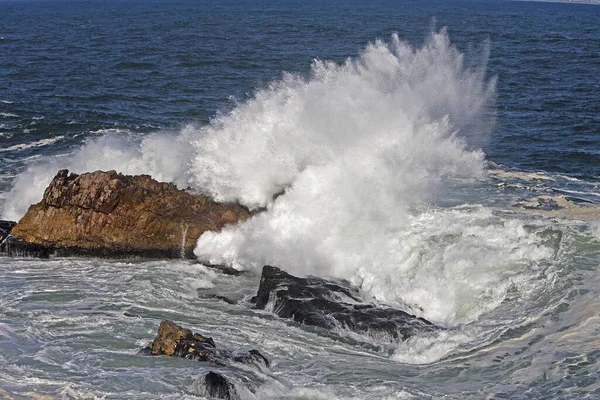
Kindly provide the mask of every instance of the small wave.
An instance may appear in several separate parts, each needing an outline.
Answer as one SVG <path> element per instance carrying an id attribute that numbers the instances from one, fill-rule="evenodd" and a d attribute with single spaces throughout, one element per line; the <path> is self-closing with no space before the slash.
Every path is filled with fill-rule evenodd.
<path id="1" fill-rule="evenodd" d="M 116 128 L 108 128 L 106 129 L 100 129 L 92 131 L 89 131 L 89 133 L 94 134 L 102 134 L 100 135 L 109 134 L 130 133 L 132 133 L 128 130 L 124 130 Z"/>
<path id="2" fill-rule="evenodd" d="M 11 113 L 0 113 L 0 116 L 6 118 L 18 118 L 18 115 Z"/>
<path id="3" fill-rule="evenodd" d="M 600 220 L 600 204 L 595 204 L 584 202 L 577 202 L 565 195 L 549 196 L 545 195 L 535 197 L 517 202 L 514 207 L 521 212 L 532 215 L 542 216 L 556 218 L 562 218 L 570 220 L 589 221 L 593 221 Z"/>
<path id="4" fill-rule="evenodd" d="M 14 103 L 13 101 L 5 100 L 0 100 L 0 103 L 8 104 L 12 104 Z"/>
<path id="5" fill-rule="evenodd" d="M 507 171 L 499 169 L 488 169 L 487 172 L 489 176 L 496 177 L 502 179 L 516 179 L 524 181 L 552 181 L 555 179 L 542 172 L 533 172 L 511 171 Z"/>
<path id="6" fill-rule="evenodd" d="M 17 144 L 0 150 L 0 152 L 17 151 L 32 148 L 46 146 L 55 143 L 64 138 L 64 136 L 59 136 L 51 138 L 43 139 L 34 142 Z"/>

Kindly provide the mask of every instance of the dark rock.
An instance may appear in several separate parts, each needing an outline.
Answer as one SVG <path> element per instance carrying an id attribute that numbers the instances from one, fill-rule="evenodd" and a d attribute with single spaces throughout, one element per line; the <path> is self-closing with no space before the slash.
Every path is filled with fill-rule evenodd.
<path id="1" fill-rule="evenodd" d="M 248 352 L 251 356 L 253 359 L 261 361 L 265 364 L 266 367 L 270 367 L 270 363 L 268 359 L 257 350 L 253 349 Z"/>
<path id="2" fill-rule="evenodd" d="M 0 254 L 5 254 L 7 253 L 6 244 L 10 235 L 12 229 L 16 224 L 16 222 L 12 221 L 8 221 L 0 220 Z"/>
<path id="3" fill-rule="evenodd" d="M 234 268 L 226 266 L 227 265 L 213 264 L 207 263 L 205 262 L 200 263 L 209 269 L 213 269 L 219 271 L 225 275 L 239 276 L 242 275 L 247 274 L 250 272 L 248 271 L 238 270 Z"/>
<path id="4" fill-rule="evenodd" d="M 223 295 L 215 294 L 211 294 L 206 297 L 207 298 L 217 299 L 225 302 L 231 305 L 235 305 L 239 302 L 235 300 L 227 297 Z"/>
<path id="5" fill-rule="evenodd" d="M 161 321 L 156 338 L 145 348 L 139 351 L 138 354 L 143 355 L 164 355 L 178 357 L 200 361 L 209 361 L 218 364 L 225 364 L 229 360 L 242 363 L 269 366 L 269 360 L 256 350 L 252 350 L 247 353 L 239 353 L 217 348 L 212 338 L 204 336 L 198 333 L 193 334 L 189 329 L 183 328 L 170 321 Z"/>
<path id="6" fill-rule="evenodd" d="M 216 372 L 210 371 L 203 377 L 203 381 L 205 390 L 205 394 L 210 397 L 231 400 L 236 398 L 236 393 L 235 386 L 225 377 L 221 374 Z"/>
<path id="7" fill-rule="evenodd" d="M 130 257 L 155 258 L 193 258 L 193 250 L 199 236 L 206 231 L 219 230 L 227 224 L 237 223 L 250 217 L 252 213 L 238 204 L 218 204 L 209 197 L 180 190 L 173 184 L 158 182 L 147 175 L 129 176 L 112 171 L 69 175 L 67 170 L 60 170 L 47 188 L 41 202 L 30 207 L 26 214 L 12 230 L 11 234 L 15 239 L 14 248 L 25 243 L 48 247 L 47 251 L 59 256 Z"/>
<path id="8" fill-rule="evenodd" d="M 301 278 L 290 275 L 278 268 L 266 265 L 263 269 L 258 292 L 251 300 L 259 309 L 267 309 L 282 318 L 289 318 L 300 323 L 320 327 L 328 330 L 339 328 L 366 335 L 381 341 L 390 342 L 403 341 L 421 332 L 427 332 L 442 329 L 428 321 L 395 308 L 367 303 L 361 298 L 358 290 L 345 281 L 336 281 L 313 277 Z"/>
<path id="9" fill-rule="evenodd" d="M 42 245 L 34 243 L 29 243 L 19 239 L 16 239 L 10 235 L 0 244 L 0 253 L 12 257 L 24 257 L 45 258 L 49 258 L 54 251 L 54 247 L 51 245 Z"/>
<path id="10" fill-rule="evenodd" d="M 10 234 L 12 229 L 16 224 L 16 222 L 12 221 L 8 221 L 0 220 L 0 243 L 4 241 Z"/>

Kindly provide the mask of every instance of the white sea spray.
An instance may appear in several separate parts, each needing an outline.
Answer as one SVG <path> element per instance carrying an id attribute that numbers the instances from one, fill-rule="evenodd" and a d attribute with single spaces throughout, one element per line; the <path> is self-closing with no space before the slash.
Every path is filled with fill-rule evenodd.
<path id="1" fill-rule="evenodd" d="M 162 132 L 140 137 L 128 132 L 112 132 L 90 141 L 72 155 L 62 155 L 31 166 L 17 178 L 4 206 L 4 219 L 19 219 L 29 205 L 39 201 L 45 187 L 60 167 L 76 172 L 113 169 L 128 174 L 148 173 L 157 179 L 209 193 L 219 201 L 237 201 L 251 208 L 263 207 L 267 210 L 241 225 L 203 234 L 194 253 L 202 260 L 229 264 L 241 269 L 259 269 L 265 264 L 275 264 L 295 274 L 326 275 L 349 279 L 368 295 L 378 300 L 401 305 L 437 322 L 450 324 L 471 321 L 500 304 L 509 290 L 522 278 L 526 287 L 526 272 L 553 254 L 518 220 L 507 220 L 494 216 L 490 210 L 480 206 L 439 209 L 431 205 L 458 191 L 468 192 L 485 170 L 484 154 L 479 147 L 492 131 L 496 79 L 486 77 L 487 48 L 483 50 L 474 65 L 451 44 L 446 30 L 431 34 L 421 47 L 413 47 L 395 35 L 387 42 L 379 41 L 369 44 L 359 56 L 339 64 L 315 59 L 309 77 L 287 74 L 226 114 L 215 117 L 210 124 L 200 127 L 189 125 L 177 133 Z"/>

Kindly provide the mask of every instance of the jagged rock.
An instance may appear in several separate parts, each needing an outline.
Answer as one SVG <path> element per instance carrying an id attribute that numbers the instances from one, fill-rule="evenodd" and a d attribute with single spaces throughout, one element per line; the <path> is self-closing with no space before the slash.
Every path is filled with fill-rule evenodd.
<path id="1" fill-rule="evenodd" d="M 205 392 L 204 394 L 210 397 L 231 400 L 236 398 L 236 393 L 235 386 L 225 377 L 222 374 L 210 371 L 203 377 L 203 381 Z"/>
<path id="2" fill-rule="evenodd" d="M 198 333 L 193 334 L 190 330 L 179 326 L 171 321 L 166 320 L 161 322 L 158 331 L 156 338 L 145 348 L 140 350 L 140 354 L 147 355 L 164 355 L 178 357 L 200 361 L 209 361 L 218 364 L 225 364 L 229 360 L 242 363 L 269 366 L 269 360 L 256 350 L 251 350 L 245 354 L 217 348 L 212 338 L 204 336 Z"/>
<path id="3" fill-rule="evenodd" d="M 276 267 L 265 265 L 263 270 L 257 295 L 250 300 L 258 308 L 270 311 L 283 318 L 290 318 L 300 323 L 324 328 L 329 330 L 339 328 L 369 336 L 381 341 L 394 342 L 407 339 L 419 333 L 437 330 L 441 328 L 424 319 L 394 308 L 367 303 L 361 298 L 358 290 L 345 281 L 336 281 L 313 277 L 301 278 L 293 276 Z"/>
<path id="4" fill-rule="evenodd" d="M 227 224 L 236 223 L 251 217 L 251 212 L 237 204 L 220 204 L 203 195 L 194 195 L 179 189 L 173 184 L 158 182 L 147 175 L 129 176 L 112 171 L 99 171 L 77 175 L 61 169 L 46 189 L 41 202 L 30 207 L 26 214 L 12 230 L 14 248 L 27 244 L 33 244 L 46 247 L 58 256 L 81 255 L 109 257 L 136 256 L 147 258 L 166 258 L 193 257 L 193 250 L 199 236 L 206 231 L 220 229 Z"/>

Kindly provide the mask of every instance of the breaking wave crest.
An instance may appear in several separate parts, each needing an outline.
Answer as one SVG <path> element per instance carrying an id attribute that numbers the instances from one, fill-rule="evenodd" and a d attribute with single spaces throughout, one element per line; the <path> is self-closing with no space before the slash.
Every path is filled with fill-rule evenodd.
<path id="1" fill-rule="evenodd" d="M 281 79 L 256 92 L 253 98 L 201 127 L 191 125 L 176 134 L 160 133 L 138 137 L 124 132 L 111 133 L 90 142 L 73 155 L 57 157 L 32 167 L 18 177 L 4 207 L 4 218 L 19 219 L 27 205 L 38 201 L 44 188 L 58 168 L 68 168 L 76 172 L 110 168 L 128 174 L 147 173 L 158 179 L 208 193 L 220 201 L 234 201 L 265 211 L 242 224 L 200 236 L 195 253 L 200 260 L 228 264 L 241 269 L 258 269 L 265 264 L 275 264 L 295 274 L 327 275 L 349 279 L 377 300 L 403 305 L 434 321 L 453 323 L 471 321 L 499 304 L 513 287 L 527 287 L 528 275 L 554 253 L 517 220 L 503 220 L 481 206 L 434 207 L 450 193 L 468 192 L 470 183 L 484 175 L 485 161 L 481 147 L 493 128 L 494 117 L 495 79 L 486 77 L 487 47 L 476 56 L 465 56 L 451 44 L 446 30 L 432 33 L 421 47 L 415 47 L 393 35 L 389 41 L 377 41 L 368 45 L 359 56 L 340 64 L 315 59 L 308 77 L 285 73 Z"/>

